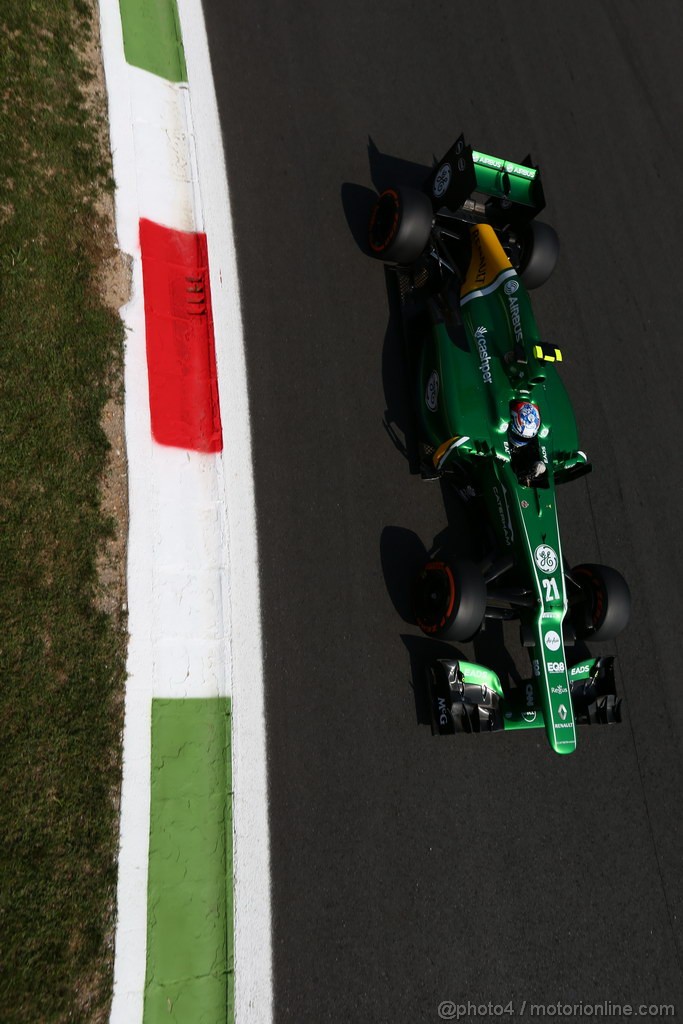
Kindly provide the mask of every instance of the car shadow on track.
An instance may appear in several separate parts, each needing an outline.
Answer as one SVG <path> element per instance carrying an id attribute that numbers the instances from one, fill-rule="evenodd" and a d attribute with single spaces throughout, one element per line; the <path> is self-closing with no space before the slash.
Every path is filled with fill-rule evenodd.
<path id="1" fill-rule="evenodd" d="M 368 239 L 368 227 L 371 209 L 379 193 L 388 187 L 399 185 L 420 188 L 431 171 L 429 166 L 402 159 L 380 151 L 372 139 L 368 136 L 368 160 L 371 179 L 374 189 L 356 183 L 346 182 L 341 185 L 341 199 L 343 209 L 351 235 L 363 254 L 371 256 Z"/>
<path id="2" fill-rule="evenodd" d="M 382 353 L 382 374 L 386 404 L 383 420 L 383 425 L 393 444 L 408 461 L 412 474 L 420 471 L 413 417 L 406 413 L 411 404 L 409 373 L 407 373 L 398 281 L 395 271 L 385 267 L 385 279 L 389 315 Z M 369 246 L 369 225 L 371 211 L 379 193 L 388 187 L 399 185 L 419 189 L 432 170 L 430 166 L 381 152 L 372 138 L 368 136 L 367 152 L 370 176 L 374 189 L 352 182 L 344 182 L 341 187 L 341 202 L 349 230 L 360 252 L 367 258 L 374 258 Z"/>
<path id="3" fill-rule="evenodd" d="M 408 653 L 410 668 L 410 682 L 415 703 L 416 720 L 418 725 L 427 725 L 431 727 L 432 718 L 427 680 L 427 668 L 430 663 L 438 659 L 445 659 L 468 660 L 466 652 L 461 649 L 442 641 L 431 639 L 425 636 L 410 634 L 401 634 L 401 639 Z"/>
<path id="4" fill-rule="evenodd" d="M 380 192 L 389 187 L 406 186 L 417 189 L 421 189 L 437 161 L 435 155 L 431 166 L 397 157 L 379 150 L 372 137 L 368 135 L 367 153 L 371 179 L 377 191 Z"/>
<path id="5" fill-rule="evenodd" d="M 480 542 L 468 518 L 468 510 L 445 488 L 448 525 L 435 537 L 429 549 L 415 532 L 400 526 L 388 526 L 383 529 L 380 539 L 380 556 L 386 589 L 395 610 L 405 624 L 417 628 L 413 609 L 412 592 L 413 583 L 422 566 L 430 559 L 447 557 L 480 559 Z M 483 629 L 472 641 L 456 645 L 419 634 L 400 633 L 400 637 L 408 653 L 410 670 L 410 684 L 415 702 L 416 720 L 419 725 L 432 725 L 426 681 L 428 664 L 440 658 L 473 661 L 487 666 L 496 672 L 505 690 L 520 685 L 522 677 L 506 644 L 503 623 L 495 620 L 487 620 Z"/>
<path id="6" fill-rule="evenodd" d="M 404 622 L 415 625 L 412 596 L 412 584 L 425 562 L 434 559 L 467 559 L 477 562 L 481 556 L 480 546 L 473 536 L 466 509 L 458 508 L 457 503 L 449 496 L 450 511 L 447 515 L 448 524 L 433 540 L 428 548 L 415 532 L 400 526 L 385 526 L 380 536 L 380 558 L 386 588 L 395 610 Z M 434 488 L 436 498 L 439 488 Z"/>
<path id="7" fill-rule="evenodd" d="M 396 273 L 385 268 L 385 280 L 389 315 L 382 350 L 382 378 L 385 401 L 383 426 L 393 444 L 408 462 L 410 472 L 414 475 L 420 473 L 417 433 L 413 408 L 412 383 L 407 361 Z"/>

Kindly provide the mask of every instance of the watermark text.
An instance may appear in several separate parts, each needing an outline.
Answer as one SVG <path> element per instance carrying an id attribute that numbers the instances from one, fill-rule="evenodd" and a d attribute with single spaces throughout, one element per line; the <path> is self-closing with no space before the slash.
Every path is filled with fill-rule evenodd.
<path id="1" fill-rule="evenodd" d="M 676 1010 L 674 1004 L 646 1003 L 617 1003 L 607 1000 L 596 1002 L 567 1002 L 559 1001 L 545 1004 L 532 1002 L 528 1000 L 510 1000 L 506 1003 L 495 1003 L 491 1001 L 480 1003 L 469 1001 L 443 1000 L 438 1007 L 438 1016 L 440 1020 L 455 1021 L 470 1021 L 480 1019 L 514 1017 L 556 1020 L 565 1018 L 593 1020 L 608 1019 L 618 1020 L 626 1018 L 676 1018 Z"/>

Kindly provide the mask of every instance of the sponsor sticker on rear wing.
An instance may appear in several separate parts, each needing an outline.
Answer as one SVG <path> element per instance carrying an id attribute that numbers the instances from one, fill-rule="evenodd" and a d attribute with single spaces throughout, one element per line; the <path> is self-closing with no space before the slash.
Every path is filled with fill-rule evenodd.
<path id="1" fill-rule="evenodd" d="M 434 168 L 422 187 L 432 202 L 435 213 L 445 208 L 454 213 L 475 202 L 475 194 L 483 196 L 488 220 L 517 220 L 529 221 L 546 206 L 539 168 L 532 163 L 530 157 L 519 163 L 480 152 L 468 146 L 462 134 Z"/>

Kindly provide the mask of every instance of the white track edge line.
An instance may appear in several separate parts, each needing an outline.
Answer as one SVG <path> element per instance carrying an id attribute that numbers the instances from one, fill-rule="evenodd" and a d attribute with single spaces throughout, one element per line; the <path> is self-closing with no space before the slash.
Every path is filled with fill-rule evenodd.
<path id="1" fill-rule="evenodd" d="M 225 499 L 229 572 L 225 574 L 224 606 L 230 619 L 226 624 L 233 711 L 234 869 L 235 1015 L 236 1024 L 270 1024 L 273 1015 L 272 926 L 264 681 L 255 498 L 252 465 L 248 387 L 237 263 L 230 200 L 220 123 L 203 12 L 196 0 L 177 0 L 190 87 L 191 120 L 196 148 L 202 213 L 207 236 L 224 449 L 217 465 Z"/>

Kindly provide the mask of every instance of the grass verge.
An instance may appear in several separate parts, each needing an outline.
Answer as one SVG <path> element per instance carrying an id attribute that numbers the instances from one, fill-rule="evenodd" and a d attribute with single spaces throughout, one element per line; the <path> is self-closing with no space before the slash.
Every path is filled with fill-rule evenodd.
<path id="1" fill-rule="evenodd" d="M 3 969 L 0 975 L 0 1018 L 4 1023 L 106 1021 L 111 990 L 120 749 L 126 639 L 120 536 L 123 526 L 111 512 L 126 501 L 111 502 L 110 445 L 102 423 L 120 403 L 123 324 L 103 296 L 102 269 L 113 256 L 113 239 L 101 197 L 112 192 L 104 109 L 93 71 L 95 10 L 82 0 L 3 0 L 0 16 L 0 642 L 0 765 L 0 923 Z"/>

